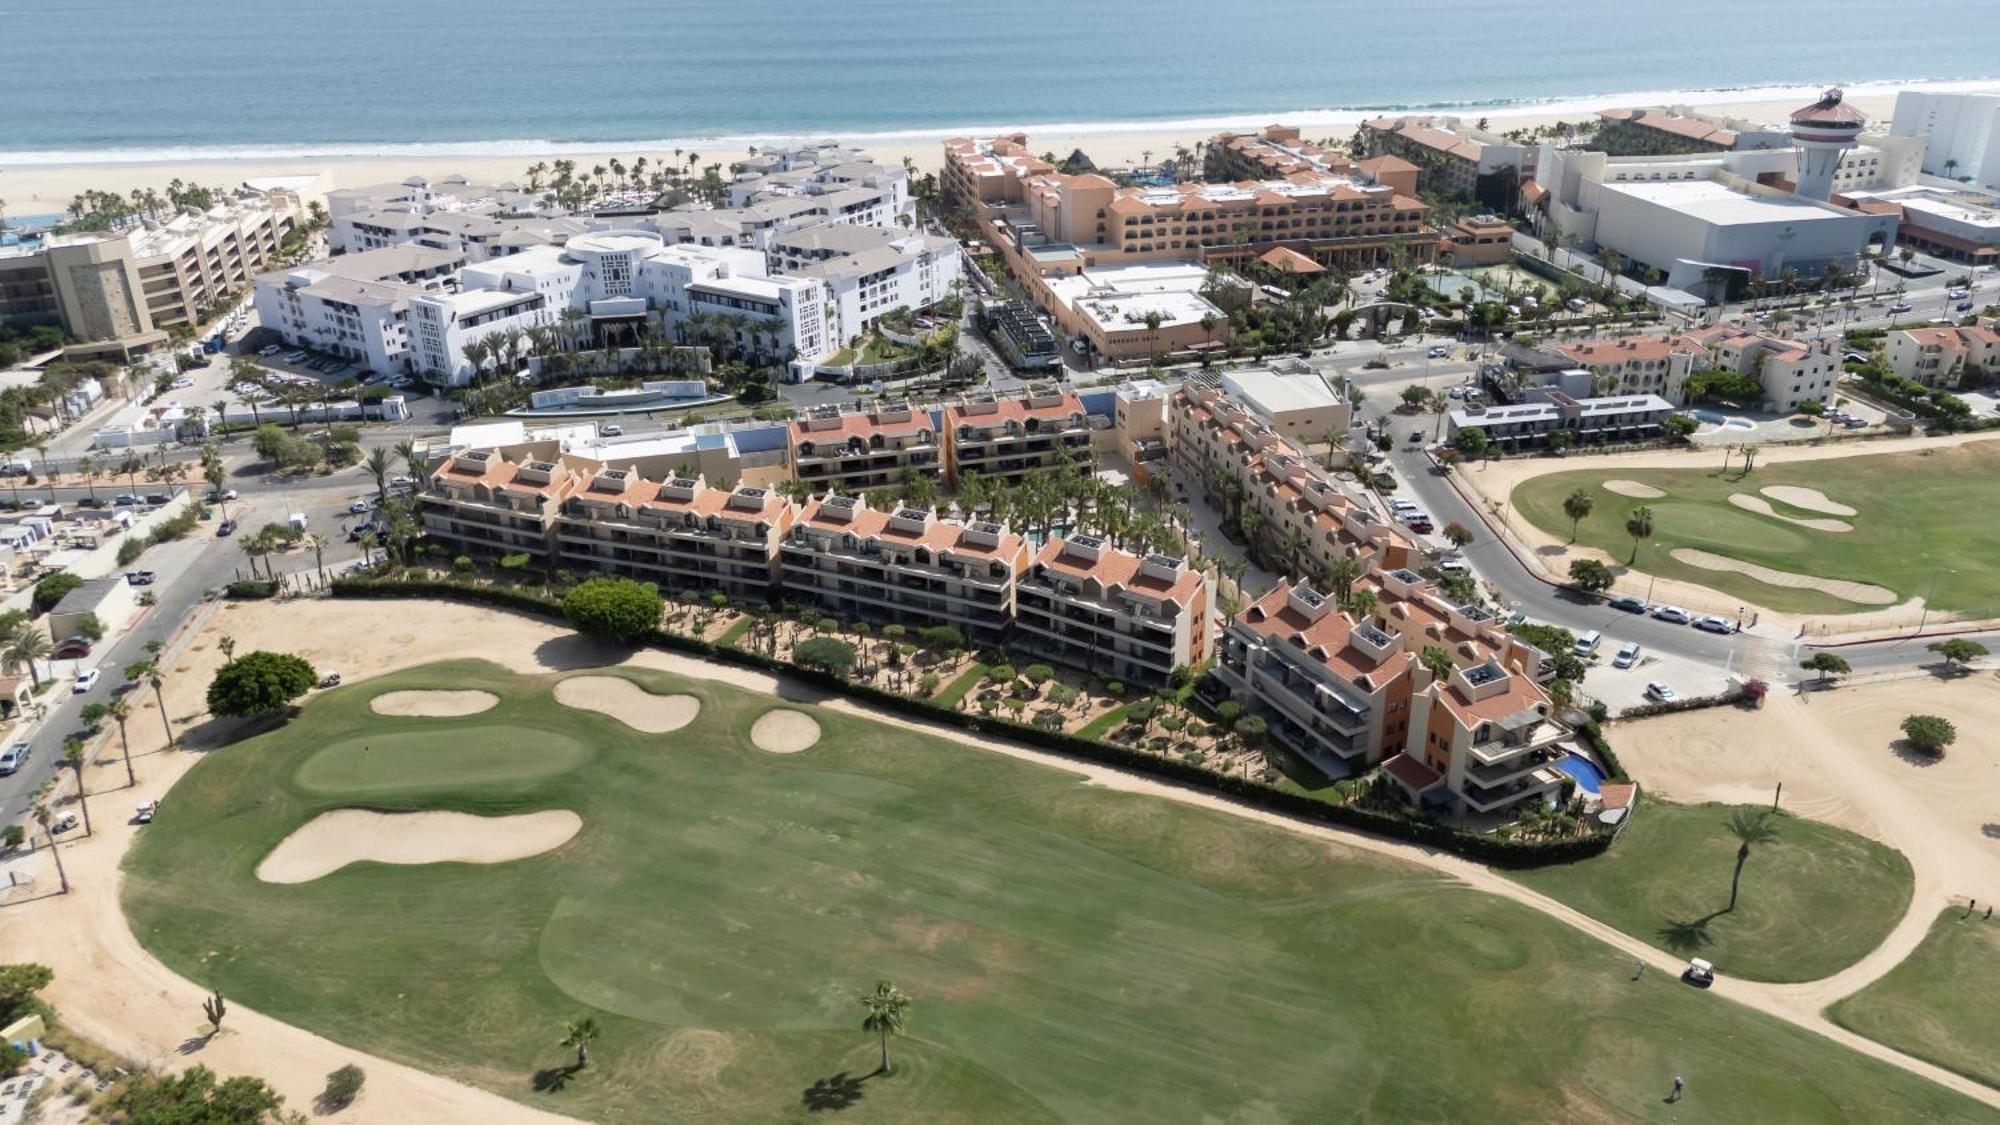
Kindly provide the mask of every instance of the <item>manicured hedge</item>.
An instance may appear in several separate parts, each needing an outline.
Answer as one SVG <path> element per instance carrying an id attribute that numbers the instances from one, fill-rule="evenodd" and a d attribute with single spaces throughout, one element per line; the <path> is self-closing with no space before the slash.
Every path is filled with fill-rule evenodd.
<path id="1" fill-rule="evenodd" d="M 278 592 L 279 587 L 277 582 L 269 579 L 251 579 L 232 582 L 226 588 L 227 596 L 236 599 L 262 599 L 274 597 Z"/>
<path id="2" fill-rule="evenodd" d="M 1600 725 L 1594 720 L 1576 728 L 1577 735 L 1595 754 L 1605 769 L 1609 780 L 1621 783 L 1629 783 L 1630 779 L 1623 769 Z"/>
<path id="3" fill-rule="evenodd" d="M 1461 832 L 1441 824 L 1348 805 L 1334 805 L 1243 778 L 1224 775 L 1174 759 L 1002 719 L 974 716 L 921 699 L 890 692 L 729 646 L 716 646 L 700 639 L 656 630 L 639 642 L 729 664 L 787 675 L 901 715 L 1009 739 L 1046 751 L 1225 794 L 1240 802 L 1303 820 L 1345 827 L 1430 846 L 1495 866 L 1524 867 L 1570 862 L 1603 853 L 1613 839 L 1607 832 L 1565 841 L 1523 842 Z M 332 595 L 345 598 L 435 598 L 510 609 L 555 622 L 563 619 L 559 604 L 538 594 L 435 580 L 407 581 L 344 577 L 331 584 Z M 1600 732 L 1591 731 L 1590 741 L 1612 773 L 1623 777 Z"/>

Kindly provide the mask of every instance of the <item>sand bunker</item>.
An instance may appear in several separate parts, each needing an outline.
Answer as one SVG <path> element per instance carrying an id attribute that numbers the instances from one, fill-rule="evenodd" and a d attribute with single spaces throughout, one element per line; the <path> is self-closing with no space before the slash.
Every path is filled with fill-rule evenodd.
<path id="1" fill-rule="evenodd" d="M 1602 488 L 1617 494 L 1637 499 L 1658 499 L 1667 495 L 1663 490 L 1635 481 L 1623 479 L 1613 479 L 1602 482 Z"/>
<path id="2" fill-rule="evenodd" d="M 1731 505 L 1795 525 L 1826 532 L 1848 532 L 1853 530 L 1852 525 L 1842 520 L 1826 518 L 1801 518 L 1788 516 L 1777 512 L 1765 498 L 1735 492 L 1729 498 Z"/>
<path id="3" fill-rule="evenodd" d="M 1684 547 L 1675 549 L 1670 553 L 1674 559 L 1688 565 L 1706 570 L 1736 572 L 1773 586 L 1815 590 L 1843 600 L 1870 605 L 1891 605 L 1900 600 L 1895 592 L 1872 584 L 1802 575 L 1773 569 L 1697 549 Z"/>
<path id="4" fill-rule="evenodd" d="M 767 712 L 756 721 L 751 732 L 752 741 L 760 749 L 770 753 L 785 754 L 797 753 L 812 747 L 821 738 L 821 728 L 814 718 L 799 711 L 779 709 Z"/>
<path id="5" fill-rule="evenodd" d="M 656 695 L 621 677 L 591 675 L 568 678 L 557 684 L 554 694 L 558 702 L 568 707 L 597 711 L 611 716 L 633 728 L 648 733 L 666 733 L 685 727 L 697 717 L 700 707 L 699 699 L 689 695 Z"/>
<path id="6" fill-rule="evenodd" d="M 1853 516 L 1858 514 L 1856 509 L 1832 500 L 1819 490 L 1800 486 L 1775 485 L 1763 487 L 1759 491 L 1770 498 L 1794 507 L 1835 516 Z"/>
<path id="7" fill-rule="evenodd" d="M 565 809 L 518 815 L 486 817 L 454 812 L 383 813 L 352 808 L 324 813 L 293 832 L 257 865 L 256 876 L 265 882 L 291 884 L 315 880 L 354 862 L 367 861 L 395 864 L 426 864 L 443 862 L 502 863 L 537 855 L 563 845 L 582 828 L 581 817 Z"/>
<path id="8" fill-rule="evenodd" d="M 474 690 L 405 690 L 385 693 L 374 697 L 369 704 L 377 714 L 401 717 L 459 717 L 480 713 L 497 705 L 499 699 L 491 693 Z"/>

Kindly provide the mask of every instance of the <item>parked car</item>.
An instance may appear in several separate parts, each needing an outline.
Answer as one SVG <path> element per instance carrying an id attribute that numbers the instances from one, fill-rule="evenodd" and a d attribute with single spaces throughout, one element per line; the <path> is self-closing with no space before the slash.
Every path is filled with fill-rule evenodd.
<path id="1" fill-rule="evenodd" d="M 1450 348 L 1445 345 L 1435 345 L 1428 349 L 1427 354 L 1429 358 L 1434 359 L 1444 358 L 1450 355 Z"/>
<path id="2" fill-rule="evenodd" d="M 1913 305 L 1906 301 L 1899 301 L 1889 306 L 1889 311 L 1896 314 L 1907 313 L 1913 310 Z"/>
<path id="3" fill-rule="evenodd" d="M 391 477 L 390 481 L 391 487 L 405 487 L 414 486 L 417 482 L 414 477 L 407 475 L 396 475 Z"/>
<path id="4" fill-rule="evenodd" d="M 239 497 L 236 489 L 224 489 L 219 492 L 212 490 L 207 493 L 206 498 L 208 502 L 233 501 Z"/>
<path id="5" fill-rule="evenodd" d="M 1437 567 L 1442 573 L 1450 575 L 1461 575 L 1470 573 L 1469 565 L 1462 559 L 1452 558 L 1441 561 Z"/>
<path id="6" fill-rule="evenodd" d="M 24 740 L 10 745 L 4 753 L 0 753 L 0 776 L 12 775 L 27 764 L 32 752 L 31 745 Z"/>
<path id="7" fill-rule="evenodd" d="M 1658 620 L 1673 624 L 1688 624 L 1693 618 L 1689 612 L 1681 608 L 1669 605 L 1664 605 L 1653 610 L 1651 616 Z"/>
<path id="8" fill-rule="evenodd" d="M 91 668 L 80 673 L 74 681 L 72 689 L 73 694 L 84 694 L 90 691 L 101 678 L 101 669 Z"/>
<path id="9" fill-rule="evenodd" d="M 233 534 L 237 529 L 238 525 L 236 520 L 232 519 L 225 519 L 217 526 L 217 537 L 227 537 Z"/>
<path id="10" fill-rule="evenodd" d="M 621 425 L 614 423 L 600 425 L 599 431 L 602 436 L 621 436 L 623 432 Z"/>
<path id="11" fill-rule="evenodd" d="M 79 637 L 67 640 L 53 650 L 49 656 L 53 659 L 78 659 L 88 656 L 92 650 L 92 645 L 89 640 Z"/>
<path id="12" fill-rule="evenodd" d="M 1584 633 L 1575 640 L 1573 647 L 1573 655 L 1581 659 L 1587 658 L 1594 654 L 1601 644 L 1602 638 L 1601 633 L 1595 630 L 1591 630 Z"/>
<path id="13" fill-rule="evenodd" d="M 1619 596 L 1608 600 L 1607 605 L 1611 608 L 1624 612 L 1638 614 L 1647 612 L 1647 603 L 1641 599 L 1629 596 Z"/>
<path id="14" fill-rule="evenodd" d="M 1620 669 L 1627 669 L 1636 664 L 1642 651 L 1641 646 L 1636 642 L 1629 642 L 1620 647 L 1614 658 L 1613 667 Z"/>
<path id="15" fill-rule="evenodd" d="M 269 357 L 277 354 L 282 350 L 280 346 L 274 344 L 260 348 L 257 354 L 262 357 Z"/>
<path id="16" fill-rule="evenodd" d="M 124 573 L 129 586 L 146 586 L 154 584 L 156 577 L 154 572 L 147 570 L 135 570 Z"/>
<path id="17" fill-rule="evenodd" d="M 169 493 L 148 493 L 144 498 L 145 502 L 150 505 L 163 505 L 170 502 L 172 498 Z"/>
<path id="18" fill-rule="evenodd" d="M 1646 697 L 1659 702 L 1673 702 L 1677 697 L 1673 688 L 1665 682 L 1648 682 L 1645 691 Z"/>
<path id="19" fill-rule="evenodd" d="M 141 497 L 131 494 L 120 494 L 113 498 L 113 504 L 117 506 L 135 506 L 143 503 Z"/>
<path id="20" fill-rule="evenodd" d="M 368 498 L 357 498 L 348 505 L 348 512 L 354 514 L 364 514 L 372 510 L 375 505 L 375 500 Z"/>
<path id="21" fill-rule="evenodd" d="M 1726 634 L 1736 631 L 1736 627 L 1734 623 L 1727 619 L 1711 615 L 1702 617 L 1694 622 L 1695 628 L 1713 633 Z"/>
<path id="22" fill-rule="evenodd" d="M 1956 311 L 1963 312 L 1969 312 L 1974 310 L 1974 303 L 1968 300 L 1958 303 L 1955 307 Z"/>

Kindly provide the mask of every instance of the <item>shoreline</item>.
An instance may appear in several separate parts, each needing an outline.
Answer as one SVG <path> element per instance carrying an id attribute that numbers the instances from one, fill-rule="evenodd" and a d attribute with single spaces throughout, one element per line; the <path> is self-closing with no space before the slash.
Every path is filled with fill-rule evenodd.
<path id="1" fill-rule="evenodd" d="M 454 173 L 492 182 L 520 180 L 529 164 L 563 157 L 585 166 L 646 156 L 651 164 L 698 152 L 701 165 L 742 159 L 751 149 L 821 137 L 864 148 L 885 164 L 909 160 L 920 172 L 937 170 L 942 162 L 942 141 L 953 136 L 1026 131 L 1034 148 L 1063 154 L 1080 147 L 1100 166 L 1128 165 L 1172 155 L 1177 146 L 1192 147 L 1217 132 L 1253 130 L 1275 121 L 1304 128 L 1317 138 L 1344 139 L 1361 120 L 1380 115 L 1428 114 L 1486 119 L 1494 131 L 1543 126 L 1589 116 L 1599 109 L 1635 105 L 1682 105 L 1725 116 L 1778 120 L 1819 94 L 1818 86 L 1758 86 L 1724 89 L 1643 92 L 1478 104 L 1361 108 L 1195 117 L 1158 121 L 950 127 L 851 133 L 738 135 L 596 142 L 513 140 L 197 148 L 0 152 L 0 197 L 15 218 L 61 212 L 70 199 L 87 189 L 127 192 L 134 188 L 163 187 L 170 180 L 234 184 L 250 178 L 326 174 L 329 187 L 354 187 L 424 174 L 439 176 Z M 1878 122 L 1888 118 L 1897 91 L 2000 90 L 2000 78 L 1866 83 L 1847 88 L 1848 100 Z"/>

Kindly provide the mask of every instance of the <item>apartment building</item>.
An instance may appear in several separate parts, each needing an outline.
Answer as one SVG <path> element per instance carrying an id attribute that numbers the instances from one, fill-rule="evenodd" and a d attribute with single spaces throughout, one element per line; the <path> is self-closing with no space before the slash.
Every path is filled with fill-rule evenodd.
<path id="1" fill-rule="evenodd" d="M 1212 181 L 1225 182 L 1248 180 L 1284 179 L 1302 173 L 1351 174 L 1355 169 L 1345 152 L 1330 150 L 1303 140 L 1300 129 L 1273 123 L 1256 133 L 1220 133 L 1210 137 L 1203 147 L 1204 177 Z"/>
<path id="2" fill-rule="evenodd" d="M 2000 189 L 2000 92 L 1936 92 L 1908 90 L 1897 93 L 1892 116 L 1891 133 L 1926 143 L 1921 169 L 1928 174 L 1973 183 L 1987 188 Z"/>
<path id="3" fill-rule="evenodd" d="M 465 259 L 462 253 L 408 245 L 357 252 L 255 277 L 254 300 L 261 326 L 278 334 L 285 344 L 347 357 L 376 372 L 407 372 L 413 370 L 412 303 L 428 297 L 450 308 Z"/>
<path id="4" fill-rule="evenodd" d="M 942 521 L 931 510 L 903 508 L 887 512 L 872 510 L 864 497 L 831 494 L 809 501 L 781 545 L 782 583 L 786 598 L 816 606 L 842 619 L 953 626 L 974 646 L 1003 645 L 1015 622 L 1017 581 L 1032 559 L 1026 541 L 999 523 Z"/>
<path id="5" fill-rule="evenodd" d="M 1889 332 L 1885 342 L 1885 361 L 1895 374 L 1934 387 L 1956 387 L 1965 375 L 1972 373 L 2000 374 L 2000 331 L 1983 324 L 1972 327 L 1940 327 L 1907 329 Z"/>
<path id="6" fill-rule="evenodd" d="M 1499 264 L 1512 259 L 1513 226 L 1498 215 L 1482 214 L 1458 218 L 1445 232 L 1447 243 L 1446 253 L 1452 264 L 1460 267 Z"/>
<path id="7" fill-rule="evenodd" d="M 1458 667 L 1439 680 L 1420 667 L 1414 675 L 1423 686 L 1412 695 L 1411 726 L 1423 736 L 1384 763 L 1384 770 L 1415 804 L 1477 819 L 1511 816 L 1528 806 L 1559 800 L 1567 774 L 1556 765 L 1569 753 L 1569 732 L 1553 720 L 1553 705 L 1528 674 L 1491 659 Z"/>
<path id="8" fill-rule="evenodd" d="M 905 400 L 856 409 L 830 404 L 811 409 L 805 417 L 788 423 L 787 447 L 792 477 L 810 484 L 814 491 L 853 495 L 864 490 L 897 485 L 911 472 L 941 481 L 943 469 L 943 444 L 938 419 L 929 409 L 915 409 Z"/>
<path id="9" fill-rule="evenodd" d="M 1593 395 L 1604 396 L 1652 394 L 1675 401 L 1682 401 L 1687 377 L 1707 364 L 1707 354 L 1700 341 L 1678 334 L 1652 335 L 1586 339 L 1553 343 L 1548 346 L 1594 374 Z"/>
<path id="10" fill-rule="evenodd" d="M 1557 430 L 1566 430 L 1579 443 L 1632 442 L 1659 437 L 1666 419 L 1679 411 L 1673 403 L 1656 394 L 1591 397 L 1574 396 L 1556 387 L 1533 387 L 1526 390 L 1522 403 L 1455 408 L 1447 414 L 1446 438 L 1453 441 L 1462 430 L 1478 427 L 1490 442 L 1503 442 L 1515 448 L 1544 444 Z"/>
<path id="11" fill-rule="evenodd" d="M 1422 190 L 1462 196 L 1507 213 L 1517 207 L 1521 180 L 1533 172 L 1538 146 L 1512 142 L 1451 116 L 1383 116 L 1364 121 L 1356 131 L 1369 157 L 1393 156 L 1408 161 L 1417 167 L 1417 187 Z"/>
<path id="12" fill-rule="evenodd" d="M 225 301 L 244 292 L 257 271 L 273 263 L 283 242 L 306 218 L 304 205 L 294 191 L 244 189 L 205 212 L 186 211 L 165 219 L 146 218 L 128 230 L 52 235 L 39 243 L 0 247 L 0 323 L 27 325 L 55 322 L 74 341 L 65 349 L 73 357 L 128 357 L 171 340 L 177 330 L 200 331 L 204 312 L 213 315 Z"/>
<path id="13" fill-rule="evenodd" d="M 547 206 L 540 193 L 529 193 L 512 184 L 492 185 L 472 182 L 460 174 L 435 179 L 417 175 L 401 181 L 326 192 L 329 247 L 335 255 L 382 248 L 420 240 L 428 233 L 440 238 L 455 232 L 466 245 L 444 247 L 464 250 L 473 262 L 505 252 L 499 241 L 506 231 L 536 229 L 524 220 L 543 214 Z"/>
<path id="14" fill-rule="evenodd" d="M 1168 403 L 1171 460 L 1184 485 L 1207 492 L 1216 478 L 1227 481 L 1225 499 L 1239 523 L 1244 511 L 1255 511 L 1261 519 L 1263 537 L 1270 546 L 1299 545 L 1303 553 L 1292 559 L 1280 548 L 1270 552 L 1279 560 L 1307 574 L 1324 572 L 1339 558 L 1353 558 L 1363 569 L 1408 567 L 1418 561 L 1421 549 L 1406 532 L 1393 523 L 1369 493 L 1336 479 L 1277 432 L 1259 413 L 1219 390 L 1190 384 L 1175 392 Z"/>
<path id="15" fill-rule="evenodd" d="M 1739 134 L 1721 119 L 1699 115 L 1685 109 L 1667 108 L 1618 108 L 1599 111 L 1599 125 L 1591 137 L 1592 147 L 1617 156 L 1691 154 L 1728 151 L 1738 146 Z"/>
<path id="16" fill-rule="evenodd" d="M 700 476 L 649 480 L 635 470 L 602 465 L 589 472 L 562 502 L 553 524 L 559 564 L 576 570 L 609 573 L 655 583 L 664 589 L 695 592 L 718 591 L 734 599 L 768 601 L 779 582 L 779 550 L 798 513 L 774 488 L 741 485 L 731 489 L 712 487 Z"/>
<path id="17" fill-rule="evenodd" d="M 1208 579 L 1183 558 L 1160 555 L 1141 556 L 1117 548 L 1092 535 L 1050 538 L 1017 584 L 1017 619 L 1013 640 L 1016 647 L 1108 678 L 1151 687 L 1166 684 L 1176 669 L 1194 667 L 1205 659 L 1213 640 Z"/>
<path id="18" fill-rule="evenodd" d="M 1071 460 L 1091 463 L 1092 428 L 1090 419 L 1078 396 L 1058 389 L 1032 388 L 1022 396 L 1002 398 L 990 392 L 971 393 L 944 407 L 945 478 L 954 489 L 963 473 L 978 472 L 985 480 L 1017 483 L 1032 473 L 1054 469 Z"/>
<path id="19" fill-rule="evenodd" d="M 778 235 L 769 242 L 767 256 L 772 273 L 819 280 L 827 288 L 828 329 L 833 339 L 844 342 L 854 340 L 883 317 L 900 309 L 926 309 L 952 295 L 962 276 L 962 258 L 956 239 L 926 234 L 898 233 L 871 226 L 823 225 Z"/>
<path id="20" fill-rule="evenodd" d="M 535 567 L 554 566 L 556 555 L 552 531 L 564 501 L 586 480 L 560 458 L 511 460 L 495 450 L 482 449 L 457 452 L 433 473 L 419 498 L 425 535 L 456 553 L 479 556 L 527 555 Z"/>
<path id="21" fill-rule="evenodd" d="M 1807 400 L 1829 404 L 1843 370 L 1841 345 L 1838 338 L 1807 342 L 1719 323 L 1690 331 L 1686 336 L 1706 347 L 1709 367 L 1755 377 L 1763 388 L 1762 410 L 1791 411 Z"/>

